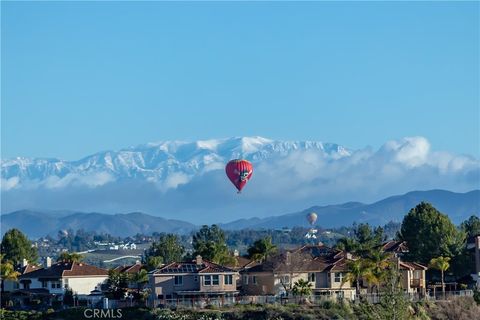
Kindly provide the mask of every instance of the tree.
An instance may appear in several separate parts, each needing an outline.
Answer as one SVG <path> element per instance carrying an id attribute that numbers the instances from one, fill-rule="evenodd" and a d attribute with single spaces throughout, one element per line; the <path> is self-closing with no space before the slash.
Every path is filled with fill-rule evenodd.
<path id="1" fill-rule="evenodd" d="M 380 245 L 384 239 L 384 232 L 382 227 L 378 227 L 374 228 L 370 227 L 369 224 L 362 224 L 357 225 L 359 226 L 354 225 L 353 233 L 353 237 L 347 237 L 339 239 L 336 246 L 338 249 L 343 250 L 354 253 L 362 257 L 366 257 L 374 248 Z"/>
<path id="2" fill-rule="evenodd" d="M 163 261 L 162 257 L 158 256 L 148 256 L 148 254 L 145 261 L 147 269 L 149 272 L 158 268 L 162 265 Z"/>
<path id="3" fill-rule="evenodd" d="M 410 261 L 415 261 L 427 264 L 432 258 L 440 256 L 446 256 L 451 257 L 457 255 L 461 250 L 465 241 L 465 233 L 459 232 L 450 220 L 447 215 L 441 213 L 428 203 L 423 202 L 411 209 L 408 214 L 404 217 L 398 238 L 403 241 L 406 241 L 409 249 L 407 257 Z"/>
<path id="4" fill-rule="evenodd" d="M 269 256 L 271 256 L 277 252 L 277 248 L 272 242 L 272 238 L 270 237 L 265 237 L 263 238 L 258 240 L 254 242 L 252 246 L 248 249 L 248 256 L 252 259 L 262 262 L 266 260 Z"/>
<path id="5" fill-rule="evenodd" d="M 312 283 L 303 279 L 299 279 L 299 280 L 295 282 L 293 288 L 292 293 L 296 296 L 304 297 L 307 296 L 311 295 L 312 291 Z"/>
<path id="6" fill-rule="evenodd" d="M 17 279 L 20 274 L 20 273 L 16 271 L 14 266 L 10 261 L 4 260 L 4 254 L 0 254 L 0 277 L 2 281 L 1 282 L 1 289 L 3 293 L 4 286 L 3 288 L 4 282 L 5 280 L 10 281 L 17 281 Z"/>
<path id="7" fill-rule="evenodd" d="M 124 273 L 120 273 L 120 272 L 113 269 L 110 269 L 108 275 L 107 283 L 108 291 L 112 294 L 115 299 L 119 299 L 124 298 L 126 290 L 127 290 L 128 286 L 128 276 Z"/>
<path id="8" fill-rule="evenodd" d="M 376 288 L 378 293 L 380 285 L 384 282 L 387 276 L 387 269 L 390 265 L 390 256 L 386 253 L 381 250 L 372 250 L 369 255 L 365 262 L 368 266 L 368 271 L 366 275 L 366 280 Z"/>
<path id="9" fill-rule="evenodd" d="M 204 225 L 197 233 L 193 235 L 193 240 L 192 244 L 194 249 L 194 256 L 200 255 L 203 259 L 211 261 L 215 263 L 226 264 L 235 263 L 235 259 L 230 253 L 226 244 L 225 237 L 225 233 L 216 225 L 212 225 L 211 227 Z"/>
<path id="10" fill-rule="evenodd" d="M 347 263 L 347 270 L 348 270 L 347 274 L 342 281 L 342 285 L 347 282 L 354 283 L 356 284 L 356 294 L 360 296 L 360 282 L 361 280 L 369 277 L 371 273 L 371 263 L 366 259 L 360 258 L 355 260 L 349 260 Z"/>
<path id="11" fill-rule="evenodd" d="M 149 280 L 148 278 L 148 274 L 147 270 L 143 269 L 139 270 L 141 271 L 135 273 L 131 275 L 130 280 L 130 281 L 135 283 L 137 287 L 137 291 L 140 295 L 140 291 Z"/>
<path id="12" fill-rule="evenodd" d="M 444 272 L 449 269 L 450 265 L 449 263 L 450 259 L 449 257 L 445 257 L 439 256 L 441 257 L 433 258 L 430 260 L 429 267 L 439 270 L 440 270 L 441 274 L 442 290 L 444 296 L 445 294 L 445 287 L 444 276 Z"/>
<path id="13" fill-rule="evenodd" d="M 21 264 L 24 258 L 31 263 L 35 263 L 38 259 L 38 254 L 36 248 L 32 247 L 31 243 L 28 239 L 20 230 L 16 229 L 9 229 L 5 234 L 2 239 L 0 247 L 0 251 L 5 255 L 3 259 L 10 261 L 13 265 L 17 265 Z"/>
<path id="14" fill-rule="evenodd" d="M 177 261 L 181 261 L 183 255 L 185 251 L 179 240 L 178 236 L 173 234 L 162 234 L 158 241 L 153 242 L 147 253 L 147 257 L 161 257 L 162 262 L 167 264 L 173 262 Z"/>
<path id="15" fill-rule="evenodd" d="M 476 235 L 480 235 L 480 219 L 477 215 L 473 215 L 463 222 L 462 223 L 460 227 L 466 233 L 467 237 L 475 236 Z"/>
<path id="16" fill-rule="evenodd" d="M 65 251 L 58 256 L 57 260 L 58 262 L 62 262 L 77 263 L 82 261 L 84 257 L 83 255 L 73 252 L 70 253 Z"/>

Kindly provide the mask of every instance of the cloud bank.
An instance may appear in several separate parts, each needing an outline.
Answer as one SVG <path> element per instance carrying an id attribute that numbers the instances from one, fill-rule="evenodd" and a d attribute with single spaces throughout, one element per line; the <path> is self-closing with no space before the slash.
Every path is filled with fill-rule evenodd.
<path id="1" fill-rule="evenodd" d="M 472 157 L 431 150 L 429 141 L 422 137 L 407 137 L 402 139 L 389 141 L 376 151 L 369 148 L 353 151 L 348 156 L 332 157 L 315 150 L 294 150 L 283 156 L 256 162 L 253 178 L 239 196 L 224 175 L 223 164 L 214 162 L 198 174 L 172 173 L 160 182 L 149 179 L 117 179 L 108 172 L 97 172 L 85 175 L 74 174 L 21 184 L 16 178 L 2 179 L 2 213 L 28 208 L 37 209 L 65 209 L 86 211 L 115 212 L 143 211 L 148 213 L 200 223 L 224 222 L 239 218 L 274 215 L 302 209 L 314 205 L 323 205 L 351 201 L 372 202 L 384 197 L 416 190 L 443 189 L 462 192 L 480 188 L 480 161 Z"/>

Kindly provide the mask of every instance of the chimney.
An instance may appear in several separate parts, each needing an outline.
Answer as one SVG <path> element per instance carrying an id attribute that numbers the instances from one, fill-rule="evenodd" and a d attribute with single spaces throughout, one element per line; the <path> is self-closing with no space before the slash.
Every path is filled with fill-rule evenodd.
<path id="1" fill-rule="evenodd" d="M 52 259 L 50 257 L 46 257 L 46 268 L 47 268 L 51 267 L 52 263 Z"/>
<path id="2" fill-rule="evenodd" d="M 197 255 L 196 258 L 196 264 L 198 265 L 202 265 L 203 261 L 202 262 L 202 257 L 199 255 Z"/>
<path id="3" fill-rule="evenodd" d="M 288 250 L 286 253 L 286 261 L 285 263 L 288 267 L 291 263 L 291 254 Z"/>
<path id="4" fill-rule="evenodd" d="M 22 261 L 22 262 L 21 266 L 24 267 L 28 265 L 28 263 L 27 259 L 24 258 Z"/>
<path id="5" fill-rule="evenodd" d="M 238 257 L 239 255 L 239 251 L 236 249 L 235 248 L 233 255 L 234 253 L 234 257 Z"/>

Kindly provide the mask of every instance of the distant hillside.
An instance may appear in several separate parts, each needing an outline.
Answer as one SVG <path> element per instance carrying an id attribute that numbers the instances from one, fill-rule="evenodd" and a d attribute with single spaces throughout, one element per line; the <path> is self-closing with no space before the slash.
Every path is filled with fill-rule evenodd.
<path id="1" fill-rule="evenodd" d="M 19 229 L 26 233 L 29 237 L 36 238 L 49 234 L 56 235 L 59 230 L 67 229 L 93 231 L 100 233 L 108 233 L 117 236 L 130 236 L 140 233 L 148 234 L 155 232 L 187 233 L 196 227 L 187 222 L 176 220 L 168 220 L 160 217 L 156 217 L 142 213 L 117 214 L 113 215 L 97 213 L 80 213 L 78 212 L 69 214 L 47 213 L 36 211 L 22 210 L 3 215 L 1 217 L 2 226 L 1 227 L 2 234 L 7 230 L 14 227 Z"/>
<path id="2" fill-rule="evenodd" d="M 294 226 L 307 226 L 305 217 L 307 213 L 314 211 L 318 216 L 317 225 L 326 228 L 348 226 L 355 222 L 367 222 L 373 225 L 382 225 L 392 221 L 401 222 L 405 214 L 413 207 L 422 201 L 430 202 L 440 211 L 449 215 L 453 222 L 458 224 L 473 214 L 480 214 L 480 189 L 465 193 L 457 193 L 441 190 L 432 190 L 430 191 L 416 191 L 397 196 L 393 196 L 371 204 L 365 204 L 357 202 L 350 202 L 338 205 L 316 206 L 297 212 L 283 215 L 261 218 L 242 219 L 221 225 L 222 228 L 229 230 L 293 227 Z M 38 238 L 47 234 L 56 235 L 59 230 L 67 229 L 93 231 L 100 233 L 107 233 L 117 236 L 130 236 L 138 233 L 167 232 L 184 234 L 193 230 L 197 226 L 188 222 L 177 220 L 169 220 L 138 212 L 132 213 L 111 215 L 99 213 L 59 212 L 44 212 L 24 210 L 1 215 L 1 226 L 2 234 L 10 228 L 18 228 L 33 238 Z"/>
<path id="3" fill-rule="evenodd" d="M 457 224 L 461 222 L 473 214 L 479 215 L 480 211 L 480 189 L 465 193 L 457 193 L 441 190 L 432 190 L 430 191 L 416 191 L 397 196 L 393 196 L 371 204 L 365 204 L 357 202 L 351 202 L 339 205 L 319 206 L 314 206 L 302 211 L 283 215 L 264 218 L 241 219 L 222 225 L 222 228 L 229 229 L 258 228 L 276 228 L 289 227 L 299 225 L 307 225 L 305 218 L 306 214 L 310 212 L 316 212 L 318 216 L 317 225 L 326 228 L 345 226 L 350 225 L 354 222 L 366 222 L 375 225 L 381 225 L 393 221 L 401 222 L 405 214 L 413 207 L 422 201 L 430 202 L 441 212 L 449 215 L 453 222 Z"/>

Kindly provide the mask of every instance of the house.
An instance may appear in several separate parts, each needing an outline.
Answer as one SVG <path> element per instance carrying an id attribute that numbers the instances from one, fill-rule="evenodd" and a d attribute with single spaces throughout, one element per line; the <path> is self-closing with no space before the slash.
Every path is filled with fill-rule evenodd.
<path id="1" fill-rule="evenodd" d="M 103 269 L 80 262 L 58 262 L 44 268 L 39 268 L 23 274 L 18 277 L 19 286 L 19 290 L 33 290 L 42 289 L 50 294 L 63 295 L 66 289 L 68 288 L 78 295 L 87 295 L 97 288 L 108 279 L 108 271 Z"/>
<path id="2" fill-rule="evenodd" d="M 115 267 L 113 270 L 127 275 L 129 278 L 140 271 L 140 270 L 145 269 L 145 266 L 140 263 L 141 262 L 137 260 L 135 264 L 131 265 L 127 265 L 119 266 Z M 138 289 L 138 284 L 133 281 L 129 280 L 128 285 L 129 288 L 134 289 Z"/>
<path id="3" fill-rule="evenodd" d="M 355 289 L 349 282 L 344 280 L 345 276 L 347 272 L 346 263 L 351 257 L 348 253 L 321 245 L 307 245 L 292 251 L 288 251 L 269 258 L 264 262 L 250 268 L 247 268 L 241 272 L 242 282 L 242 293 L 249 295 L 263 295 L 284 296 L 288 294 L 298 280 L 302 279 L 312 283 L 312 290 L 314 295 L 326 295 L 354 299 Z"/>
<path id="4" fill-rule="evenodd" d="M 23 275 L 25 274 L 42 268 L 41 266 L 34 264 L 29 264 L 26 259 L 23 259 L 23 261 L 21 265 L 15 269 L 19 274 L 19 276 Z M 2 280 L 2 292 L 11 292 L 20 289 L 19 283 L 18 281 L 8 280 Z"/>
<path id="5" fill-rule="evenodd" d="M 239 273 L 231 269 L 202 259 L 202 256 L 197 256 L 195 260 L 191 262 L 174 262 L 166 265 L 149 273 L 149 282 L 151 290 L 151 297 L 150 301 L 153 306 L 168 303 L 173 300 L 186 299 L 205 299 L 214 298 L 231 299 L 238 294 L 235 278 Z"/>
<path id="6" fill-rule="evenodd" d="M 406 293 L 418 293 L 425 294 L 426 290 L 426 274 L 427 267 L 417 262 L 410 262 L 404 261 L 404 257 L 408 252 L 408 244 L 404 241 L 398 241 L 390 240 L 381 245 L 381 250 L 392 255 L 398 265 L 399 270 L 402 278 L 401 284 Z"/>

